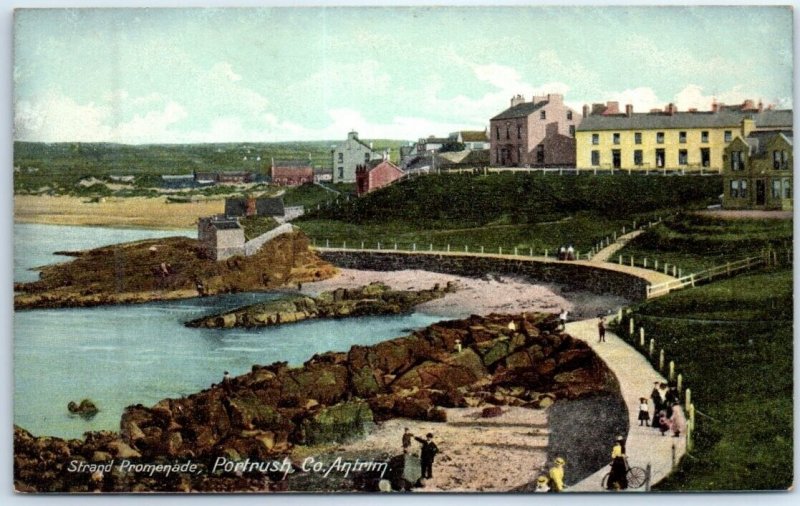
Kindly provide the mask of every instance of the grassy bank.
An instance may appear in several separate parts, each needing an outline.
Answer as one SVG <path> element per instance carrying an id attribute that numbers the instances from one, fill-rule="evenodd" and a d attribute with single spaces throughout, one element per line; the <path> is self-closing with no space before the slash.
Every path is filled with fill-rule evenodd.
<path id="1" fill-rule="evenodd" d="M 654 338 L 669 360 L 674 360 L 687 386 L 692 389 L 693 401 L 698 410 L 694 450 L 684 458 L 676 472 L 657 487 L 661 490 L 740 490 L 785 489 L 793 484 L 793 400 L 792 270 L 780 269 L 749 274 L 689 290 L 680 291 L 635 307 L 632 314 L 637 326 L 644 326 L 647 335 Z M 627 320 L 621 328 L 627 329 Z"/>
<path id="2" fill-rule="evenodd" d="M 632 224 L 634 220 L 646 220 L 685 208 L 701 208 L 714 201 L 719 192 L 720 179 L 712 177 L 691 177 L 671 178 L 668 184 L 657 178 L 618 175 L 544 176 L 540 174 L 502 173 L 483 176 L 451 174 L 426 176 L 395 184 L 361 198 L 341 201 L 336 205 L 314 210 L 295 223 L 319 243 L 341 244 L 375 246 L 379 242 L 384 246 L 410 247 L 416 243 L 418 248 L 444 249 L 449 244 L 453 250 L 484 250 L 511 252 L 516 246 L 520 253 L 544 254 L 545 248 L 551 252 L 560 245 L 572 243 L 578 251 L 587 251 L 601 238 Z"/>
<path id="3" fill-rule="evenodd" d="M 682 214 L 647 231 L 632 241 L 617 254 L 626 257 L 633 256 L 636 260 L 647 258 L 651 261 L 658 259 L 661 264 L 666 263 L 679 266 L 685 273 L 694 272 L 731 261 L 760 254 L 766 247 L 784 251 L 793 244 L 792 220 L 764 219 L 730 219 L 692 214 Z"/>

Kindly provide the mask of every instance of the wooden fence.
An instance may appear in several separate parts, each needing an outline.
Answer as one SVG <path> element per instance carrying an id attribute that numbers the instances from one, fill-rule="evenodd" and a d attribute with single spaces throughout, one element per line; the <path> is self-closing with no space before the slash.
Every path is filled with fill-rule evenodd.
<path id="1" fill-rule="evenodd" d="M 647 287 L 647 297 L 650 298 L 661 296 L 675 290 L 682 289 L 690 286 L 693 287 L 698 284 L 711 281 L 715 278 L 726 277 L 751 269 L 757 266 L 770 265 L 771 253 L 766 253 L 761 255 L 750 257 L 736 261 L 730 262 L 678 278 L 667 282 L 651 285 Z"/>

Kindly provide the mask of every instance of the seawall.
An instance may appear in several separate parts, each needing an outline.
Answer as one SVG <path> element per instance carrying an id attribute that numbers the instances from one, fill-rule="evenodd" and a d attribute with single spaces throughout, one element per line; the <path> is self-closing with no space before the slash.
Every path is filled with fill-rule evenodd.
<path id="1" fill-rule="evenodd" d="M 586 261 L 573 261 L 567 262 L 535 257 L 508 256 L 467 253 L 414 252 L 371 250 L 347 250 L 317 247 L 316 252 L 325 260 L 339 267 L 366 270 L 378 270 L 382 271 L 416 269 L 464 276 L 481 277 L 489 273 L 495 274 L 523 276 L 539 282 L 559 284 L 601 294 L 611 294 L 635 301 L 647 299 L 647 278 L 635 274 L 636 268 L 621 270 L 614 264 L 594 263 Z"/>

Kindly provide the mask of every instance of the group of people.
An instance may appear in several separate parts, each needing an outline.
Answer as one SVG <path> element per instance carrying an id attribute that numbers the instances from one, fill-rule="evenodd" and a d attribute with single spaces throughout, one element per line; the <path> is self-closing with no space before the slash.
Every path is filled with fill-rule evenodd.
<path id="1" fill-rule="evenodd" d="M 679 393 L 676 386 L 669 387 L 665 382 L 656 381 L 650 396 L 654 407 L 652 419 L 649 412 L 648 399 L 644 397 L 640 398 L 640 407 L 639 416 L 640 426 L 650 425 L 652 427 L 660 430 L 662 436 L 669 432 L 675 437 L 679 437 L 686 427 L 686 420 L 681 406 Z"/>
<path id="2" fill-rule="evenodd" d="M 566 246 L 563 245 L 559 247 L 557 256 L 558 260 L 576 260 L 574 247 L 571 244 Z"/>

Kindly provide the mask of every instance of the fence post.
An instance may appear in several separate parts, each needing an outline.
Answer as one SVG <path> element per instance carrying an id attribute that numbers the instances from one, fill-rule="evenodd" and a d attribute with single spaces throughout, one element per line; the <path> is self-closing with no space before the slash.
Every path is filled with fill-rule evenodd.
<path id="1" fill-rule="evenodd" d="M 484 252 L 484 246 L 481 246 L 481 254 L 485 253 Z"/>
<path id="2" fill-rule="evenodd" d="M 326 239 L 326 248 L 330 247 L 329 246 L 329 239 Z"/>
<path id="3" fill-rule="evenodd" d="M 671 360 L 669 363 L 669 370 L 668 379 L 670 382 L 674 380 L 675 365 L 674 361 Z"/>
<path id="4" fill-rule="evenodd" d="M 430 243 L 429 247 L 429 251 L 433 251 L 432 243 Z"/>
<path id="5" fill-rule="evenodd" d="M 381 244 L 379 241 L 377 244 L 377 249 L 380 250 L 381 248 Z"/>
<path id="6" fill-rule="evenodd" d="M 549 250 L 545 249 L 545 258 L 548 258 L 548 251 Z"/>
<path id="7" fill-rule="evenodd" d="M 659 371 L 663 371 L 664 367 L 665 355 L 663 348 L 660 350 L 659 359 Z"/>
<path id="8" fill-rule="evenodd" d="M 655 343 L 655 339 L 653 338 L 650 339 L 649 351 L 649 355 L 652 359 L 653 353 L 654 355 Z"/>
<path id="9" fill-rule="evenodd" d="M 645 490 L 647 492 L 651 491 L 651 486 L 652 468 L 651 463 L 648 462 L 647 467 L 646 465 Z"/>
<path id="10" fill-rule="evenodd" d="M 692 393 L 690 388 L 686 388 L 684 400 L 685 406 L 686 411 L 688 412 L 690 407 L 692 403 L 691 401 L 692 395 L 691 396 Z"/>
<path id="11" fill-rule="evenodd" d="M 633 224 L 633 230 L 637 229 L 636 228 L 636 222 L 634 219 Z"/>
<path id="12" fill-rule="evenodd" d="M 644 327 L 640 327 L 639 329 L 640 333 L 640 346 L 643 348 L 645 345 L 646 340 L 645 339 L 645 331 Z"/>
<path id="13" fill-rule="evenodd" d="M 677 376 L 677 389 L 679 393 L 682 391 L 682 387 L 683 379 L 682 374 L 679 373 Z"/>
<path id="14" fill-rule="evenodd" d="M 500 255 L 502 255 L 502 246 L 499 246 L 498 250 Z"/>
<path id="15" fill-rule="evenodd" d="M 643 261 L 643 267 L 646 268 L 647 268 L 647 258 L 645 257 Z"/>
<path id="16" fill-rule="evenodd" d="M 629 335 L 632 336 L 634 335 L 634 326 L 635 328 L 634 319 L 632 318 L 630 318 L 629 323 Z"/>
<path id="17" fill-rule="evenodd" d="M 621 324 L 623 312 L 621 307 L 618 311 L 617 318 L 617 322 Z"/>
<path id="18" fill-rule="evenodd" d="M 412 246 L 412 251 L 416 251 L 416 243 L 413 243 Z"/>
<path id="19" fill-rule="evenodd" d="M 361 241 L 361 248 L 363 251 L 364 247 L 364 241 Z"/>
<path id="20" fill-rule="evenodd" d="M 397 250 L 398 248 L 398 246 L 396 242 L 394 244 L 394 250 Z"/>
<path id="21" fill-rule="evenodd" d="M 659 268 L 658 261 L 656 258 L 654 261 L 654 269 L 657 271 Z"/>
<path id="22" fill-rule="evenodd" d="M 668 270 L 669 264 L 665 263 L 664 266 L 664 274 L 668 274 Z"/>
<path id="23" fill-rule="evenodd" d="M 529 256 L 533 256 L 532 249 L 532 247 L 530 247 L 529 250 Z"/>
<path id="24" fill-rule="evenodd" d="M 678 277 L 680 278 L 684 277 L 682 275 L 682 269 L 678 269 Z"/>
<path id="25" fill-rule="evenodd" d="M 517 256 L 518 252 L 518 251 L 517 247 L 514 247 L 514 255 Z"/>
<path id="26" fill-rule="evenodd" d="M 677 275 L 677 267 L 678 266 L 674 265 L 672 266 L 673 276 L 674 277 L 678 276 Z"/>
<path id="27" fill-rule="evenodd" d="M 691 274 L 691 286 L 694 287 L 695 287 L 695 275 L 693 274 Z"/>
<path id="28" fill-rule="evenodd" d="M 618 261 L 619 265 L 622 265 L 622 257 L 620 254 L 618 257 Z"/>
<path id="29" fill-rule="evenodd" d="M 626 231 L 626 227 L 624 225 L 622 228 L 622 234 L 624 235 Z"/>
<path id="30" fill-rule="evenodd" d="M 346 249 L 346 241 L 343 241 L 342 245 L 342 249 Z"/>
<path id="31" fill-rule="evenodd" d="M 450 252 L 450 244 L 447 244 L 447 252 Z"/>
<path id="32" fill-rule="evenodd" d="M 634 258 L 632 255 L 630 258 L 630 266 L 634 267 Z"/>
<path id="33" fill-rule="evenodd" d="M 464 247 L 464 251 L 467 252 L 468 252 L 468 245 L 465 245 Z"/>
<path id="34" fill-rule="evenodd" d="M 617 238 L 617 234 L 615 230 L 613 233 L 613 238 L 615 242 Z"/>

